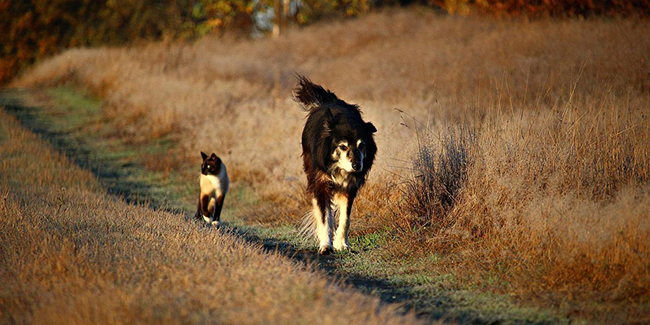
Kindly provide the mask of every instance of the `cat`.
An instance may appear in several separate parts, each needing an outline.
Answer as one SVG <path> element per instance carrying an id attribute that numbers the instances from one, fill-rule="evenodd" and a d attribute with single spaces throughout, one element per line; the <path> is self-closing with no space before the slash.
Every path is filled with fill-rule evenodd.
<path id="1" fill-rule="evenodd" d="M 203 160 L 201 167 L 201 173 L 199 178 L 200 192 L 197 211 L 195 217 L 199 220 L 201 216 L 206 223 L 219 227 L 221 223 L 220 217 L 224 202 L 225 197 L 228 191 L 229 185 L 229 180 L 225 164 L 222 161 L 214 152 L 209 156 L 203 152 L 200 153 Z"/>

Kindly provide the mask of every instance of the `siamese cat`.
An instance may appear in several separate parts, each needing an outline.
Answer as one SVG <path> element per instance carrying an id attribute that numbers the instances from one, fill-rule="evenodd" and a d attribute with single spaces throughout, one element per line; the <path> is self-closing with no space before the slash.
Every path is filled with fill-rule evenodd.
<path id="1" fill-rule="evenodd" d="M 221 224 L 220 217 L 225 197 L 229 187 L 229 180 L 226 167 L 218 156 L 214 152 L 209 156 L 203 152 L 200 153 L 203 160 L 201 167 L 201 173 L 199 178 L 200 192 L 196 217 L 198 219 L 202 217 L 206 223 L 219 227 Z"/>

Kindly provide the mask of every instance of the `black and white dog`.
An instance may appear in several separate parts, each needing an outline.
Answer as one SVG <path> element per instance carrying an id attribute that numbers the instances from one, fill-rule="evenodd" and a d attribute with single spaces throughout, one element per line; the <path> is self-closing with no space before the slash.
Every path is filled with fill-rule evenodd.
<path id="1" fill-rule="evenodd" d="M 359 107 L 339 99 L 335 94 L 312 82 L 303 76 L 299 76 L 299 82 L 294 95 L 297 100 L 309 114 L 302 134 L 303 162 L 308 184 L 308 191 L 312 197 L 313 212 L 312 212 L 316 235 L 319 241 L 319 253 L 325 255 L 331 253 L 333 249 L 340 250 L 349 249 L 348 237 L 349 219 L 353 203 L 358 191 L 364 184 L 373 163 L 377 149 L 373 135 L 377 130 L 372 123 L 363 121 Z M 332 240 L 335 217 L 338 212 L 338 226 Z"/>

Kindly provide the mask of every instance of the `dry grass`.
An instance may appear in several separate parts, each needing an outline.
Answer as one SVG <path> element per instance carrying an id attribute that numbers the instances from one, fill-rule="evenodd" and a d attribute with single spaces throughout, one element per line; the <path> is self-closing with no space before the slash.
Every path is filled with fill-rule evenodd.
<path id="1" fill-rule="evenodd" d="M 436 229 L 444 229 L 444 224 L 451 220 L 448 215 L 458 201 L 461 189 L 463 189 L 467 180 L 467 170 L 470 164 L 469 147 L 473 139 L 473 134 L 466 131 L 457 134 L 452 130 L 441 139 L 442 146 L 438 148 L 428 140 L 424 139 L 425 143 L 420 143 L 417 155 L 414 160 L 413 173 L 400 188 L 403 194 L 403 201 L 397 206 L 405 211 L 397 210 L 396 214 L 404 214 L 410 217 L 406 226 L 408 230 L 413 227 L 412 223 Z M 440 152 L 435 152 L 436 148 Z"/>
<path id="2" fill-rule="evenodd" d="M 104 114 L 119 126 L 118 133 L 136 142 L 169 134 L 178 141 L 178 157 L 194 159 L 200 148 L 222 154 L 235 182 L 245 182 L 274 203 L 273 215 L 262 214 L 260 219 L 296 218 L 304 208 L 299 137 L 304 117 L 290 97 L 296 71 L 311 77 L 347 100 L 361 104 L 365 117 L 377 126 L 378 161 L 355 207 L 352 230 L 358 234 L 389 224 L 406 238 L 391 243 L 393 254 L 416 256 L 436 251 L 446 252 L 449 263 L 442 264 L 465 280 L 484 283 L 487 274 L 496 274 L 508 283 L 498 288 L 554 304 L 558 301 L 639 302 L 650 297 L 650 193 L 647 185 L 650 179 L 650 58 L 650 23 L 640 20 L 542 20 L 530 22 L 435 16 L 428 11 L 410 10 L 372 14 L 360 20 L 333 23 L 292 31 L 278 40 L 244 41 L 206 38 L 193 44 L 153 44 L 143 48 L 119 49 L 73 50 L 45 62 L 14 82 L 15 87 L 34 87 L 71 81 L 104 96 Z M 423 186 L 434 189 L 432 210 L 403 206 L 404 196 L 391 189 L 407 180 L 425 179 L 431 175 Z M 472 139 L 448 148 L 451 130 L 472 130 Z M 433 217 L 443 221 L 426 231 L 408 232 L 413 223 L 427 224 Z M 462 174 L 459 183 L 440 184 L 449 169 Z M 640 320 L 643 314 L 632 307 L 628 320 Z M 411 173 L 412 159 L 421 172 Z M 408 119 L 393 108 L 409 113 Z"/>
<path id="3" fill-rule="evenodd" d="M 46 143 L 20 127 L 12 117 L 0 109 L 0 252 L 0 322 L 4 324 L 38 323 L 43 324 L 224 323 L 229 324 L 310 323 L 397 323 L 414 322 L 413 317 L 396 317 L 391 306 L 379 308 L 377 300 L 332 285 L 325 278 L 279 255 L 263 253 L 260 248 L 246 243 L 227 233 L 185 222 L 183 216 L 156 211 L 143 207 L 131 206 L 109 197 L 101 190 L 90 172 L 82 171 L 60 155 L 52 152 Z"/>

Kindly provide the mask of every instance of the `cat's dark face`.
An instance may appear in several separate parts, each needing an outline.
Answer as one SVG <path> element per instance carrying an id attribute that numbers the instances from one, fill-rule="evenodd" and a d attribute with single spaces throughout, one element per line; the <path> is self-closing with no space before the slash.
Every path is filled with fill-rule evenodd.
<path id="1" fill-rule="evenodd" d="M 204 175 L 218 175 L 220 171 L 222 163 L 221 159 L 214 153 L 209 156 L 203 152 L 201 152 L 201 157 L 202 155 L 203 162 L 201 166 L 201 173 Z"/>

